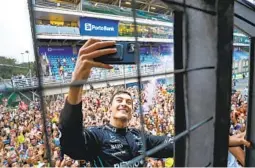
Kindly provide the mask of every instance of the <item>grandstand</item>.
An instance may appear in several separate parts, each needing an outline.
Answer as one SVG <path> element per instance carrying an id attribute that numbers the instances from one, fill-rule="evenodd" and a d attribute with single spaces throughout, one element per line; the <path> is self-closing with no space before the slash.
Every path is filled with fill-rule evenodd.
<path id="1" fill-rule="evenodd" d="M 69 2 L 57 1 L 38 0 L 34 2 L 34 3 L 39 6 L 46 6 L 50 8 L 59 8 L 68 9 L 72 10 L 79 9 L 83 11 L 88 11 L 92 12 L 105 14 L 125 16 L 132 17 L 131 7 L 131 3 L 125 2 L 125 1 L 118 3 L 118 1 L 113 2 L 105 0 L 101 0 L 97 1 L 96 0 L 90 1 L 81 1 L 74 3 Z M 152 4 L 150 9 L 146 1 L 137 1 L 137 17 L 151 20 L 168 21 L 172 21 L 172 18 L 168 15 L 164 15 L 167 14 L 171 14 L 171 13 L 168 8 L 163 4 L 161 2 L 157 2 L 157 1 Z M 148 8 L 146 12 L 146 7 Z"/>
<path id="2" fill-rule="evenodd" d="M 238 61 L 242 59 L 249 59 L 249 52 L 245 51 L 243 51 L 241 47 L 235 47 L 233 53 L 233 60 Z"/>
<path id="3" fill-rule="evenodd" d="M 34 7 L 36 23 L 36 32 L 39 43 L 39 55 L 44 55 L 41 59 L 44 78 L 44 84 L 50 84 L 56 82 L 66 82 L 70 81 L 72 72 L 73 71 L 79 48 L 88 38 L 99 38 L 105 40 L 128 41 L 134 41 L 134 28 L 130 5 L 124 1 L 117 1 L 99 0 L 87 1 L 83 0 L 79 1 L 66 1 L 44 0 L 34 0 Z M 173 20 L 171 10 L 166 6 L 160 2 L 149 5 L 144 1 L 137 1 L 137 5 L 138 39 L 142 46 L 140 50 L 141 72 L 145 74 L 169 71 L 173 70 L 173 66 L 166 66 L 167 61 L 173 62 L 173 51 L 172 47 L 173 41 Z M 234 45 L 236 48 L 233 55 L 235 63 L 242 65 L 239 61 L 243 59 L 247 60 L 247 47 L 250 42 L 248 37 L 236 28 L 234 31 Z M 98 32 L 92 32 L 85 31 L 84 23 L 89 20 L 95 25 L 99 22 L 105 22 L 106 25 L 111 23 L 107 21 L 116 21 L 118 31 L 113 35 L 98 35 Z M 122 66 L 116 66 L 114 72 L 118 72 L 119 76 L 128 75 L 136 76 L 138 70 L 129 66 L 124 65 Z M 101 77 L 111 76 L 116 78 L 116 74 L 103 70 L 95 70 L 90 80 L 97 80 Z M 50 49 L 60 49 L 62 48 L 69 48 L 69 53 L 63 53 L 59 52 L 51 55 Z M 28 82 L 22 81 L 15 81 L 17 87 L 27 85 Z M 28 84 L 39 84 L 32 78 Z M 152 46 L 156 44 L 162 46 L 157 50 Z M 245 68 L 238 68 L 243 70 L 247 69 L 245 64 Z M 157 66 L 162 63 L 164 66 Z M 42 50 L 47 51 L 42 54 Z M 161 68 L 167 68 L 162 71 Z M 130 73 L 131 69 L 135 71 Z M 239 74 L 244 71 L 238 71 Z"/>
<path id="4" fill-rule="evenodd" d="M 110 4 L 107 0 L 101 1 L 78 1 L 74 3 L 63 1 L 34 0 L 34 7 L 36 22 L 36 32 L 39 43 L 39 52 L 44 78 L 43 80 L 45 84 L 50 81 L 68 82 L 71 78 L 71 74 L 74 68 L 75 62 L 79 48 L 85 40 L 92 37 L 105 40 L 128 41 L 134 41 L 134 28 L 131 9 L 129 4 L 124 2 L 120 4 L 114 3 Z M 145 11 L 144 3 L 138 1 L 141 10 L 137 10 L 138 34 L 139 40 L 142 46 L 140 50 L 141 54 L 140 60 L 141 62 L 141 74 L 156 74 L 157 72 L 164 71 L 158 64 L 162 64 L 162 57 L 167 56 L 171 59 L 173 58 L 172 52 L 173 30 L 172 18 L 171 13 L 167 7 L 157 3 L 151 6 L 155 9 Z M 127 76 L 136 76 L 137 72 L 137 68 L 129 65 L 116 65 L 113 71 L 109 71 L 97 69 L 92 71 L 91 80 L 108 77 Z M 88 22 L 92 25 L 114 27 L 115 33 L 90 31 L 85 30 L 84 24 Z M 142 51 L 144 47 L 146 51 Z"/>
<path id="5" fill-rule="evenodd" d="M 237 46 L 249 46 L 250 42 L 250 40 L 248 36 L 246 35 L 241 31 L 237 29 L 234 29 L 234 39 L 233 39 L 236 47 Z"/>

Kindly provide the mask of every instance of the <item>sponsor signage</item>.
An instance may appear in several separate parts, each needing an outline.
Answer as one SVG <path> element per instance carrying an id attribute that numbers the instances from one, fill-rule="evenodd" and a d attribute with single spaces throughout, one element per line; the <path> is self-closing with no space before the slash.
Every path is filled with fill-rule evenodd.
<path id="1" fill-rule="evenodd" d="M 160 51 L 162 52 L 159 52 L 163 54 L 166 55 L 164 54 L 168 55 L 172 55 L 173 53 L 173 45 L 171 44 L 161 44 L 160 47 Z"/>
<path id="2" fill-rule="evenodd" d="M 63 56 L 71 56 L 73 55 L 73 51 L 72 47 L 50 47 L 46 46 L 48 47 L 41 46 L 43 47 L 39 47 L 39 56 L 60 56 L 58 55 Z"/>
<path id="3" fill-rule="evenodd" d="M 148 47 L 140 47 L 140 54 L 149 54 L 150 52 L 150 48 Z"/>
<path id="4" fill-rule="evenodd" d="M 118 27 L 119 21 L 115 20 L 100 19 L 96 18 L 95 18 L 84 17 L 80 18 L 80 33 L 81 35 L 92 36 L 99 36 L 110 37 L 114 37 L 118 36 Z"/>

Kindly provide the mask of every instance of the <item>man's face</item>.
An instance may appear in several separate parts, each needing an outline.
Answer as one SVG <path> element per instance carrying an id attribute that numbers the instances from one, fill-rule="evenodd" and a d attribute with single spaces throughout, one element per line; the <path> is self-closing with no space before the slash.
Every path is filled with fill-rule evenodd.
<path id="1" fill-rule="evenodd" d="M 161 161 L 160 160 L 158 161 L 157 162 L 158 167 L 162 167 L 163 165 Z"/>
<path id="2" fill-rule="evenodd" d="M 67 157 L 65 161 L 66 161 L 66 165 L 70 167 L 72 164 L 72 159 L 69 157 Z"/>
<path id="3" fill-rule="evenodd" d="M 37 140 L 35 136 L 30 136 L 30 138 L 31 144 L 35 146 L 36 144 L 37 146 Z"/>
<path id="4" fill-rule="evenodd" d="M 153 130 L 154 128 L 153 124 L 150 124 L 150 128 L 148 129 Z"/>
<path id="5" fill-rule="evenodd" d="M 111 114 L 113 117 L 113 118 L 117 119 L 126 120 L 130 120 L 132 116 L 133 106 L 132 107 L 133 102 L 131 97 L 127 94 L 123 93 L 115 95 L 115 96 L 113 100 L 110 108 Z"/>

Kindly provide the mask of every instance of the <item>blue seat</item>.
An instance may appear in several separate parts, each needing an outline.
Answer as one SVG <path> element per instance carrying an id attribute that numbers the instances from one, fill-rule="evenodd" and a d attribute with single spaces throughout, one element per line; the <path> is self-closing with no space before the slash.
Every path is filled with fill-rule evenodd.
<path id="1" fill-rule="evenodd" d="M 238 61 L 239 60 L 244 59 L 248 59 L 249 57 L 249 53 L 247 52 L 242 51 L 238 50 L 235 50 L 233 53 L 233 59 Z"/>

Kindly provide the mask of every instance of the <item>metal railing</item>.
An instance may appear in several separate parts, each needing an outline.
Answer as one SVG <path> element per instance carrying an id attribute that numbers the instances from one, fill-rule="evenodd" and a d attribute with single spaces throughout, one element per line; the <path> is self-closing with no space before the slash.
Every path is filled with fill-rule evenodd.
<path id="1" fill-rule="evenodd" d="M 94 69 L 91 74 L 90 79 L 89 77 L 88 82 L 105 81 L 115 79 L 129 78 L 132 77 L 137 78 L 137 67 L 135 67 L 129 68 L 125 66 L 124 65 L 122 69 L 120 65 L 120 68 L 117 70 L 106 70 Z M 19 89 L 34 88 L 38 87 L 38 78 L 36 77 L 31 77 L 33 78 L 13 79 L 5 80 L 1 83 L 5 85 L 3 86 L 8 86 L 10 90 L 12 85 L 12 89 Z M 148 75 L 153 75 L 157 76 L 159 74 L 171 72 L 172 70 L 171 68 L 167 69 L 166 66 L 159 66 L 159 64 L 155 64 L 157 65 L 152 65 L 142 66 L 140 69 L 141 75 L 142 77 Z M 69 74 L 65 76 L 44 76 L 42 79 L 44 87 L 50 85 L 55 84 L 66 83 L 70 83 L 72 75 L 70 74 Z"/>
<path id="2" fill-rule="evenodd" d="M 46 1 L 40 0 L 35 0 L 35 5 L 44 6 L 54 8 L 58 7 L 56 8 L 62 8 L 67 9 L 76 10 L 78 9 L 78 5 L 74 4 L 63 3 L 53 2 Z"/>
<path id="3" fill-rule="evenodd" d="M 36 33 L 38 34 L 42 34 L 49 35 L 47 34 L 54 35 L 67 35 L 78 36 L 80 35 L 80 31 L 78 27 L 73 27 L 61 26 L 45 25 L 36 25 Z"/>

